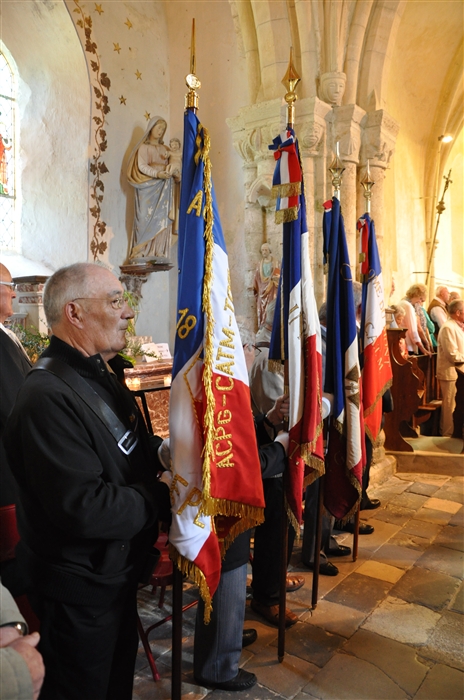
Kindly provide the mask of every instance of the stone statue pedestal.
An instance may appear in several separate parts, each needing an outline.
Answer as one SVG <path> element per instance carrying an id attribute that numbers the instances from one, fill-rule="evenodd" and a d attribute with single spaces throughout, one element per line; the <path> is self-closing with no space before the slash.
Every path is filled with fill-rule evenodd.
<path id="1" fill-rule="evenodd" d="M 168 271 L 173 268 L 173 263 L 169 262 L 154 262 L 126 264 L 119 267 L 121 273 L 119 279 L 125 285 L 127 290 L 135 295 L 139 299 L 143 298 L 142 293 L 142 286 L 147 280 L 149 275 L 154 272 Z"/>
<path id="2" fill-rule="evenodd" d="M 34 276 L 15 277 L 14 280 L 17 286 L 17 298 L 21 314 L 27 314 L 25 323 L 26 327 L 35 327 L 40 333 L 48 334 L 48 328 L 43 310 L 43 290 L 48 277 L 33 275 Z"/>

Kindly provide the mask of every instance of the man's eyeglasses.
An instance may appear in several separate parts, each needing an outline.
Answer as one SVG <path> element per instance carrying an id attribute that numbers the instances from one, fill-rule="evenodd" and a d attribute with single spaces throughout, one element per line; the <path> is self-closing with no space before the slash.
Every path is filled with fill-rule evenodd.
<path id="1" fill-rule="evenodd" d="M 6 286 L 10 288 L 11 291 L 16 291 L 17 287 L 16 283 L 12 282 L 0 281 L 0 285 Z"/>
<path id="2" fill-rule="evenodd" d="M 88 298 L 75 298 L 71 301 L 86 300 L 98 300 L 105 301 L 111 304 L 112 308 L 116 310 L 117 309 L 121 309 L 126 301 L 122 295 L 121 297 L 117 297 L 113 299 L 101 298 L 94 298 L 96 297 Z"/>
<path id="3" fill-rule="evenodd" d="M 248 343 L 243 346 L 243 347 L 254 351 L 256 357 L 257 356 L 261 353 L 261 348 L 257 347 L 257 346 L 250 343 Z"/>

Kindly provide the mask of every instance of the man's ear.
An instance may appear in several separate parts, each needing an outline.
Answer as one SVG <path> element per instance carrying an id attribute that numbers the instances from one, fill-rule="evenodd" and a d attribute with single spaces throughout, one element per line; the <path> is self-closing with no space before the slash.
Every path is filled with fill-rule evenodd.
<path id="1" fill-rule="evenodd" d="M 64 310 L 64 315 L 68 322 L 72 325 L 78 328 L 82 328 L 83 324 L 83 310 L 81 306 L 77 303 L 72 300 L 65 305 Z"/>

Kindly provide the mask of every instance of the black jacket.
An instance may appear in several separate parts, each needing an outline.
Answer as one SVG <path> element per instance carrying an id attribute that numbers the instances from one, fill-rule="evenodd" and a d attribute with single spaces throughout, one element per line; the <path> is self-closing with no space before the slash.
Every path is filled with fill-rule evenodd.
<path id="1" fill-rule="evenodd" d="M 127 427 L 137 432 L 140 441 L 130 456 L 126 456 L 103 424 L 73 390 L 59 378 L 43 370 L 30 372 L 20 392 L 5 431 L 4 442 L 12 470 L 19 484 L 18 525 L 21 539 L 16 557 L 27 564 L 32 583 L 47 595 L 71 604 L 98 604 L 98 600 L 117 595 L 123 586 L 137 576 L 156 537 L 158 517 L 167 517 L 169 510 L 168 488 L 156 480 L 157 467 L 151 455 L 147 432 L 132 395 L 110 373 L 100 354 L 90 358 L 53 336 L 50 345 L 42 356 L 58 358 L 76 370 L 109 405 Z"/>
<path id="2" fill-rule="evenodd" d="M 10 469 L 3 445 L 3 433 L 9 415 L 14 405 L 18 391 L 22 385 L 31 365 L 26 356 L 16 344 L 4 331 L 0 329 L 0 506 L 8 505 L 16 502 L 17 494 L 17 486 Z"/>
<path id="3" fill-rule="evenodd" d="M 287 461 L 284 447 L 278 442 L 271 441 L 264 424 L 264 414 L 255 417 L 255 426 L 261 470 L 262 480 L 271 479 L 282 474 L 285 469 Z M 248 530 L 237 537 L 227 551 L 222 566 L 222 572 L 233 570 L 248 562 L 250 553 L 250 544 L 251 530 Z"/>

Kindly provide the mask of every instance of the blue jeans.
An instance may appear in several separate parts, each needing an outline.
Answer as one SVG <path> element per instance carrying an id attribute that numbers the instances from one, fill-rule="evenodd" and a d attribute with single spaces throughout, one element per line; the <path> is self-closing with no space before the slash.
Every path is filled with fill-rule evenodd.
<path id="1" fill-rule="evenodd" d="M 197 610 L 195 629 L 194 648 L 194 674 L 195 678 L 211 682 L 224 682 L 232 679 L 237 675 L 242 647 L 242 639 L 246 600 L 247 565 L 245 564 L 233 570 L 221 573 L 220 582 L 212 601 L 213 608 L 210 623 L 206 626 L 203 621 L 204 609 L 204 602 L 200 599 Z"/>

